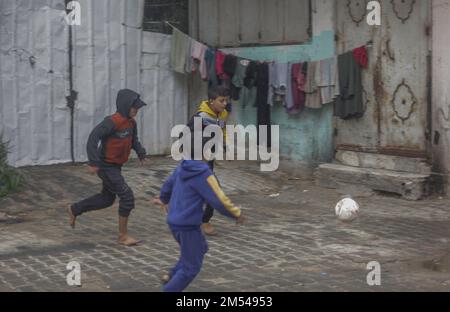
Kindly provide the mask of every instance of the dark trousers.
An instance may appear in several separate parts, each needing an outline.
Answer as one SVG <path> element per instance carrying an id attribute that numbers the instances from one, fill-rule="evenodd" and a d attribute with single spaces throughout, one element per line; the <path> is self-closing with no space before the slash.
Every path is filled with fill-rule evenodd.
<path id="1" fill-rule="evenodd" d="M 257 94 L 256 103 L 257 109 L 258 145 L 262 145 L 265 143 L 267 143 L 267 147 L 271 148 L 271 107 L 268 103 L 269 77 L 269 68 L 267 63 L 263 63 L 258 65 L 257 79 Z M 259 126 L 267 126 L 267 142 L 265 142 L 261 139 L 259 128 Z"/>
<path id="2" fill-rule="evenodd" d="M 267 147 L 271 149 L 271 106 L 267 104 L 259 106 L 258 105 L 257 112 L 257 123 L 258 145 L 264 145 L 264 143 L 267 143 Z M 267 126 L 267 140 L 266 142 L 261 138 L 259 126 Z"/>
<path id="3" fill-rule="evenodd" d="M 180 247 L 180 255 L 179 260 L 175 266 L 170 271 L 171 280 L 164 286 L 164 292 L 182 292 L 195 278 L 201 270 L 204 257 L 208 250 L 208 245 L 202 232 L 199 228 L 188 231 L 178 231 L 172 230 L 172 233 L 175 239 L 178 243 Z"/>
<path id="4" fill-rule="evenodd" d="M 212 218 L 214 214 L 214 208 L 212 207 L 208 204 L 206 204 L 203 215 L 203 223 L 209 223 Z M 209 167 L 214 174 L 214 161 L 209 161 L 208 164 Z"/>
<path id="5" fill-rule="evenodd" d="M 122 217 L 128 217 L 134 207 L 134 196 L 132 190 L 126 183 L 121 173 L 121 168 L 117 167 L 109 167 L 107 168 L 101 168 L 98 173 L 99 178 L 103 181 L 103 187 L 101 193 L 81 201 L 72 205 L 72 213 L 77 216 L 90 211 L 93 211 L 107 208 L 113 205 L 117 195 L 119 198 L 119 215 Z"/>

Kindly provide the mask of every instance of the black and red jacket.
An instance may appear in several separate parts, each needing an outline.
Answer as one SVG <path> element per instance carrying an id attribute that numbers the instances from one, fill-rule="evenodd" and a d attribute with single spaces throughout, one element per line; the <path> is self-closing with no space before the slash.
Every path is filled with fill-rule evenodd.
<path id="1" fill-rule="evenodd" d="M 139 108 L 146 105 L 140 98 L 140 95 L 131 90 L 125 89 L 119 91 L 116 104 L 118 110 L 114 115 L 106 117 L 101 123 L 94 128 L 89 137 L 87 144 L 87 153 L 89 161 L 89 165 L 97 167 L 121 166 L 128 161 L 132 149 L 134 149 L 140 159 L 144 159 L 147 153 L 140 143 L 137 136 L 137 128 L 135 119 L 129 117 L 129 113 L 132 106 Z"/>

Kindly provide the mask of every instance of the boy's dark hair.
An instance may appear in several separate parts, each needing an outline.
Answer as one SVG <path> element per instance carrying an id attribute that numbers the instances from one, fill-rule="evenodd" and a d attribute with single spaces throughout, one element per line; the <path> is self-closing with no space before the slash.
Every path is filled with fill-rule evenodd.
<path id="1" fill-rule="evenodd" d="M 214 100 L 218 98 L 219 97 L 226 97 L 230 96 L 230 90 L 227 88 L 223 86 L 212 86 L 214 87 L 210 87 L 208 91 L 208 97 L 210 100 Z"/>

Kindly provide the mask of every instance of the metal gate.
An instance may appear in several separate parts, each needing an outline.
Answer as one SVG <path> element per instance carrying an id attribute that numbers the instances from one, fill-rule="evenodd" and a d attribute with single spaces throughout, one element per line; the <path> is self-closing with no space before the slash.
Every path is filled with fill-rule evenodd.
<path id="1" fill-rule="evenodd" d="M 363 118 L 345 121 L 336 119 L 336 136 L 335 141 L 339 150 L 349 150 L 402 156 L 423 157 L 427 156 L 427 140 L 429 136 L 429 70 L 430 2 L 411 0 L 385 0 L 379 1 L 381 5 L 381 26 L 369 26 L 366 21 L 367 7 L 368 0 L 344 0 L 337 3 L 337 52 L 343 53 L 368 42 L 373 43 L 369 49 L 369 68 L 363 72 L 363 96 L 366 109 Z"/>

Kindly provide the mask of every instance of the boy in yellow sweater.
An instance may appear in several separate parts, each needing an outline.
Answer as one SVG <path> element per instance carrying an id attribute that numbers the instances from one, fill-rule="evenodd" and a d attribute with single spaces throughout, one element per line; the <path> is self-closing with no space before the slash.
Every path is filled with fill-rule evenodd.
<path id="1" fill-rule="evenodd" d="M 194 118 L 198 117 L 202 118 L 202 125 L 205 127 L 209 125 L 218 125 L 222 128 L 225 142 L 227 138 L 226 133 L 226 124 L 229 114 L 227 110 L 227 106 L 229 102 L 229 90 L 221 85 L 216 87 L 212 87 L 208 92 L 208 96 L 209 100 L 201 102 L 197 112 L 191 119 L 188 125 L 191 129 L 192 132 L 194 128 Z M 213 236 L 217 234 L 210 223 L 210 221 L 213 216 L 214 210 L 210 205 L 206 205 L 203 216 L 203 222 L 202 227 L 203 231 L 206 235 Z M 214 173 L 214 160 L 208 162 L 209 167 Z"/>

